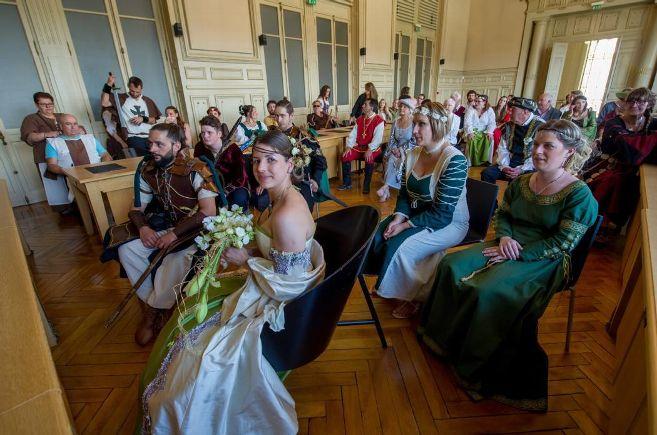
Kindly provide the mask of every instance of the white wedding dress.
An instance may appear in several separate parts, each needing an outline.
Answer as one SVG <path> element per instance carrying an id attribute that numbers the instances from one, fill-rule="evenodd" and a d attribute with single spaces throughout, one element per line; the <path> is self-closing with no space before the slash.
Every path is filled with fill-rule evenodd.
<path id="1" fill-rule="evenodd" d="M 271 366 L 262 354 L 260 334 L 266 322 L 274 332 L 284 329 L 284 305 L 317 285 L 324 278 L 325 264 L 321 246 L 312 238 L 306 242 L 304 251 L 296 253 L 279 252 L 271 248 L 271 238 L 258 228 L 255 233 L 256 243 L 266 258 L 249 258 L 248 263 L 250 271 L 244 285 L 224 300 L 221 310 L 188 333 L 185 338 L 179 336 L 165 358 L 156 377 L 146 388 L 143 395 L 144 413 L 143 431 L 147 433 L 166 434 L 297 434 L 298 426 L 294 401 Z"/>

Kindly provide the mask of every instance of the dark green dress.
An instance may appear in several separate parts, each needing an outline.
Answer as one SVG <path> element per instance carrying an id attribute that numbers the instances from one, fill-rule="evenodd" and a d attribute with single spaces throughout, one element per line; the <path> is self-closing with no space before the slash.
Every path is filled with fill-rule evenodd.
<path id="1" fill-rule="evenodd" d="M 529 188 L 530 173 L 520 177 L 509 185 L 495 217 L 496 240 L 475 245 L 469 249 L 446 255 L 439 265 L 433 290 L 425 306 L 418 335 L 434 351 L 448 359 L 465 388 L 475 399 L 489 397 L 525 409 L 543 411 L 547 410 L 547 357 L 537 341 L 538 322 L 554 293 L 563 290 L 567 282 L 570 253 L 590 226 L 594 224 L 597 214 L 597 203 L 584 182 L 576 181 L 554 195 L 536 195 Z M 487 259 L 481 252 L 486 247 L 497 245 L 501 236 L 510 236 L 522 245 L 521 258 L 516 261 L 510 260 L 487 267 Z"/>

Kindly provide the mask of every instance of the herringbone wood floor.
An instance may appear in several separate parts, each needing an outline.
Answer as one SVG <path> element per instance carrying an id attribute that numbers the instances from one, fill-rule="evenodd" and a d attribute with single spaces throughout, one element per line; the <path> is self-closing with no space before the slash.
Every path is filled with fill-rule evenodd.
<path id="1" fill-rule="evenodd" d="M 383 351 L 372 326 L 338 328 L 328 349 L 318 360 L 292 373 L 285 383 L 297 403 L 300 433 L 322 434 L 419 433 L 494 433 L 587 434 L 604 432 L 608 422 L 612 375 L 615 367 L 614 344 L 603 330 L 618 297 L 619 249 L 593 250 L 579 284 L 571 354 L 563 352 L 568 301 L 567 294 L 556 295 L 540 323 L 540 340 L 549 357 L 549 412 L 542 414 L 525 413 L 492 401 L 472 402 L 457 386 L 447 368 L 415 341 L 414 322 L 394 319 L 390 314 L 393 303 L 379 299 L 374 300 L 391 347 Z M 36 285 L 47 314 L 59 333 L 60 343 L 52 352 L 79 433 L 129 433 L 134 430 L 138 403 L 137 391 L 140 374 L 150 351 L 133 343 L 133 333 L 139 317 L 136 303 L 131 303 L 125 315 L 108 331 L 102 324 L 129 289 L 128 281 L 119 277 L 117 264 L 101 264 L 98 260 L 101 248 L 96 238 L 87 236 L 75 217 L 62 218 L 41 204 L 15 209 L 17 218 L 34 253 L 30 260 Z M 369 313 L 359 290 L 356 286 L 344 313 L 344 319 L 365 318 Z M 356 189 L 338 195 L 350 204 L 368 203 L 379 207 L 374 190 L 367 198 Z M 395 202 L 391 200 L 380 208 L 384 216 L 392 211 Z M 320 208 L 323 215 L 335 207 L 326 203 Z"/>

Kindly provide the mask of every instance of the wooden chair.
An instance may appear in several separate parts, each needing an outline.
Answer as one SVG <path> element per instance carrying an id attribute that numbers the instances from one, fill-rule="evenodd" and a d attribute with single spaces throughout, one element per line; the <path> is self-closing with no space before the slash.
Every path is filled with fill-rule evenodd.
<path id="1" fill-rule="evenodd" d="M 362 205 L 339 210 L 318 219 L 315 239 L 322 245 L 327 266 L 325 279 L 317 286 L 288 304 L 284 309 L 285 317 L 285 329 L 274 333 L 268 326 L 264 326 L 261 336 L 264 356 L 278 373 L 295 369 L 316 359 L 327 348 L 337 325 L 352 324 L 348 322 L 338 322 L 352 290 L 356 278 L 359 274 L 380 220 L 378 211 L 374 207 Z M 366 297 L 373 317 L 371 323 L 375 323 L 380 338 L 385 348 L 385 338 L 368 293 Z"/>

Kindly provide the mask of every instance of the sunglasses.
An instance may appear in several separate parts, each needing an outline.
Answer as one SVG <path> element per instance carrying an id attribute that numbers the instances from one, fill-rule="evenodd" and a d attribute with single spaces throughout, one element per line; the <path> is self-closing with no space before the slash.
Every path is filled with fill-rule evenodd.
<path id="1" fill-rule="evenodd" d="M 319 105 L 314 105 L 311 107 L 316 108 L 322 107 Z"/>

